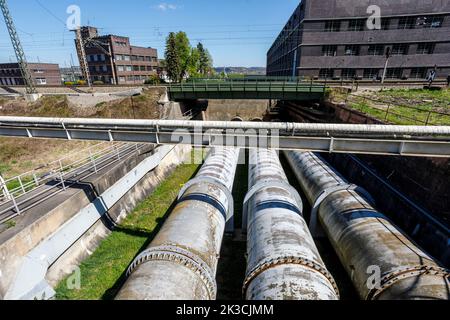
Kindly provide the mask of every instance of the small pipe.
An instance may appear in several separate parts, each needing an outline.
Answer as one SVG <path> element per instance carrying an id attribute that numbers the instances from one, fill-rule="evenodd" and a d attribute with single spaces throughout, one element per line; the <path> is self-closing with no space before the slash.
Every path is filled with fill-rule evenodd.
<path id="1" fill-rule="evenodd" d="M 248 193 L 244 205 L 244 230 L 248 230 L 247 243 L 248 252 L 247 271 L 243 291 L 247 300 L 339 300 L 338 288 L 333 278 L 326 268 L 322 260 L 302 215 L 303 206 L 302 201 L 297 191 L 287 182 L 287 178 L 275 151 L 261 149 L 250 151 L 249 185 L 253 186 Z"/>
<path id="2" fill-rule="evenodd" d="M 226 223 L 233 215 L 233 199 L 231 193 L 238 160 L 239 150 L 232 148 L 217 148 L 212 150 L 197 176 L 183 187 L 179 195 L 178 203 L 161 230 L 147 249 L 137 257 L 128 269 L 128 279 L 116 298 L 120 300 L 214 300 L 217 293 L 215 275 Z"/>
<path id="3" fill-rule="evenodd" d="M 313 215 L 316 211 L 323 228 L 351 279 L 361 298 L 369 300 L 434 299 L 450 299 L 450 293 L 449 270 L 444 269 L 429 255 L 423 251 L 383 214 L 377 211 L 371 203 L 370 196 L 360 188 L 350 184 L 319 156 L 312 153 L 286 152 L 288 160 L 304 192 L 313 208 Z"/>

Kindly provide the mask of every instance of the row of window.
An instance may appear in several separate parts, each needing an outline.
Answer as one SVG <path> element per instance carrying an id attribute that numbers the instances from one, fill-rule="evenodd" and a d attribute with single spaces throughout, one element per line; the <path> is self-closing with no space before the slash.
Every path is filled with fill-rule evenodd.
<path id="1" fill-rule="evenodd" d="M 140 71 L 152 71 L 157 70 L 157 68 L 152 66 L 134 66 L 128 65 L 126 66 L 118 66 L 117 68 L 118 72 L 123 72 Z"/>
<path id="2" fill-rule="evenodd" d="M 106 61 L 106 57 L 105 54 L 90 54 L 92 55 L 87 55 L 87 61 L 90 62 L 95 62 L 102 61 L 102 62 Z"/>
<path id="3" fill-rule="evenodd" d="M 395 44 L 391 46 L 376 44 L 378 45 L 369 45 L 367 55 L 372 56 L 381 56 L 387 54 L 387 48 L 390 48 L 390 55 L 405 55 L 412 54 L 410 51 L 410 44 Z M 435 43 L 419 43 L 415 52 L 415 54 L 433 54 L 435 49 Z M 323 45 L 322 48 L 322 56 L 338 56 L 338 45 Z M 344 55 L 353 56 L 359 56 L 361 52 L 361 45 L 345 45 Z"/>
<path id="4" fill-rule="evenodd" d="M 115 58 L 118 61 L 142 61 L 153 62 L 157 62 L 157 57 L 146 56 L 126 55 L 116 55 Z"/>
<path id="5" fill-rule="evenodd" d="M 23 80 L 20 78 L 0 78 L 0 84 L 3 85 L 19 85 L 23 84 Z M 35 80 L 35 84 L 38 85 L 47 85 L 47 79 L 45 78 L 36 78 Z"/>
<path id="6" fill-rule="evenodd" d="M 402 79 L 406 78 L 415 79 L 423 79 L 427 77 L 429 69 L 425 67 L 419 68 L 412 68 L 410 72 L 409 77 L 404 77 L 404 68 L 388 68 L 386 72 L 386 79 Z M 381 78 L 383 70 L 378 68 L 368 68 L 363 70 L 362 79 L 371 79 L 375 80 Z M 355 79 L 357 76 L 357 69 L 352 69 L 348 68 L 346 69 L 341 69 L 340 79 Z M 320 69 L 319 74 L 319 78 L 324 79 L 331 79 L 336 78 L 336 73 L 337 69 Z"/>
<path id="7" fill-rule="evenodd" d="M 416 16 L 412 17 L 402 17 L 394 24 L 395 20 L 392 18 L 381 18 L 381 30 L 402 29 L 429 28 L 439 28 L 443 26 L 444 20 L 444 16 L 421 16 L 419 17 Z M 354 19 L 350 20 L 347 20 L 348 22 L 346 27 L 344 27 L 344 21 L 340 20 L 326 21 L 324 27 L 325 32 L 357 31 L 363 31 L 366 29 L 367 19 Z"/>
<path id="8" fill-rule="evenodd" d="M 141 75 L 138 75 L 134 76 L 120 76 L 119 79 L 119 83 L 130 81 L 144 81 L 148 79 L 149 77 L 150 76 Z"/>

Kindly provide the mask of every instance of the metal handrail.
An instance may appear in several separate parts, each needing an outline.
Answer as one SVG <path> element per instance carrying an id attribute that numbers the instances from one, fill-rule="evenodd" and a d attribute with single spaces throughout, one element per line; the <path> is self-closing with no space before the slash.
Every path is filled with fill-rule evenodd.
<path id="1" fill-rule="evenodd" d="M 79 181 L 67 183 L 67 177 L 74 176 L 80 176 L 87 172 L 90 172 L 85 178 L 89 177 L 111 164 L 111 159 L 115 159 L 113 162 L 121 159 L 124 153 L 139 149 L 139 144 L 135 143 L 110 143 L 110 147 L 103 149 L 96 153 L 92 153 L 89 157 L 76 161 L 65 167 L 68 168 L 72 165 L 71 170 L 64 170 L 64 166 L 57 171 L 41 177 L 35 187 L 29 190 L 24 186 L 19 188 L 26 191 L 17 196 L 13 193 L 7 191 L 0 195 L 0 205 L 10 202 L 13 204 L 5 208 L 0 212 L 0 223 L 4 223 L 19 215 L 23 212 L 37 205 L 63 191 Z M 19 200 L 25 195 L 50 181 L 59 181 L 49 188 L 35 194 L 30 198 Z M 20 208 L 20 206 L 35 199 L 56 188 L 59 189 L 42 199 L 25 208 Z M 2 219 L 1 216 L 11 210 L 15 210 L 15 213 Z M 5 185 L 7 190 L 7 185 L 2 181 L 2 189 L 5 191 Z M 78 170 L 85 167 L 82 171 Z M 73 163 L 77 164 L 76 168 Z M 102 142 L 100 145 L 106 144 Z"/>
<path id="2" fill-rule="evenodd" d="M 349 100 L 349 97 L 353 97 L 360 100 L 362 99 L 364 104 L 367 100 L 375 103 L 384 104 L 388 106 L 386 109 L 377 108 L 376 106 L 369 106 L 370 108 L 385 112 L 386 112 L 384 119 L 387 122 L 389 115 L 394 115 L 394 116 L 426 125 L 430 125 L 431 116 L 434 115 L 448 117 L 450 118 L 450 113 L 442 112 L 434 110 L 434 106 L 430 109 L 426 109 L 418 107 L 410 106 L 402 104 L 397 104 L 391 101 L 387 101 L 379 99 L 375 99 L 370 97 L 361 96 L 349 93 L 348 93 L 346 97 L 346 104 Z M 423 113 L 427 115 L 426 120 L 422 120 L 418 118 L 409 117 L 403 114 L 397 113 L 391 110 L 396 108 L 404 108 L 409 109 Z"/>
<path id="3" fill-rule="evenodd" d="M 68 159 L 72 159 L 76 154 L 77 156 L 81 153 L 89 152 L 89 157 L 97 158 L 104 154 L 110 152 L 118 143 L 112 144 L 109 142 L 103 142 L 72 153 L 62 158 L 38 168 L 8 179 L 3 181 L 10 194 L 14 195 L 18 193 L 25 194 L 25 190 L 29 192 L 28 188 L 33 185 L 37 186 L 41 185 L 40 181 L 50 180 L 61 172 L 66 172 L 73 168 L 78 168 L 87 162 L 85 158 L 82 158 L 72 162 L 67 165 L 63 165 L 63 162 Z M 11 189 L 7 186 L 15 181 L 19 182 L 19 186 Z M 25 177 L 34 178 L 28 182 L 22 183 Z M 109 145 L 106 148 L 98 149 L 105 145 Z M 93 149 L 98 150 L 92 153 Z M 46 168 L 45 172 L 42 171 Z"/>

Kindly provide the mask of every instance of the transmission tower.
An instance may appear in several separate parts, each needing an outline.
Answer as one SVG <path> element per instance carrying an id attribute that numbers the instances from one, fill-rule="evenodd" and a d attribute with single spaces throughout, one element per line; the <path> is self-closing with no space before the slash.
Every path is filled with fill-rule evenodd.
<path id="1" fill-rule="evenodd" d="M 85 51 L 85 45 L 86 45 L 81 33 L 81 30 L 82 29 L 78 28 L 74 30 L 76 37 L 75 43 L 76 43 L 77 54 L 79 58 L 80 66 L 83 76 L 85 79 L 89 87 L 93 86 L 92 85 L 91 79 Z"/>
<path id="2" fill-rule="evenodd" d="M 27 94 L 33 94 L 37 93 L 37 92 L 34 86 L 33 80 L 31 76 L 23 49 L 12 18 L 6 2 L 6 0 L 0 0 L 0 5 L 4 18 L 11 40 L 20 69 L 24 82 L 26 86 L 26 90 Z"/>

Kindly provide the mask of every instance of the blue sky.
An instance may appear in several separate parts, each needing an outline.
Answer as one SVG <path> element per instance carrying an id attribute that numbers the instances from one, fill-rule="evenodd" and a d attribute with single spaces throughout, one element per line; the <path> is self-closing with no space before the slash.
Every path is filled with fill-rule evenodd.
<path id="1" fill-rule="evenodd" d="M 130 37 L 132 44 L 157 48 L 159 57 L 163 58 L 165 38 L 170 31 L 186 31 L 193 44 L 201 40 L 212 54 L 215 66 L 265 66 L 267 51 L 291 14 L 298 4 L 300 0 L 121 0 L 7 0 L 28 60 L 59 63 L 61 67 L 70 66 L 71 53 L 76 65 L 78 64 L 73 40 L 73 34 L 64 26 L 68 16 L 66 12 L 68 6 L 74 4 L 81 8 L 81 25 L 89 24 L 98 27 L 102 34 L 116 34 Z M 0 20 L 0 62 L 16 61 L 2 16 Z"/>

